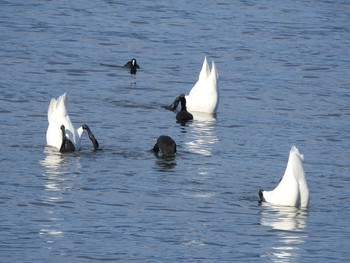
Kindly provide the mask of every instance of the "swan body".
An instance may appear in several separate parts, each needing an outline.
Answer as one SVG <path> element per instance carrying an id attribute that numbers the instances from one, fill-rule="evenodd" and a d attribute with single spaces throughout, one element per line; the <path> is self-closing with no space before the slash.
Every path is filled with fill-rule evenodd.
<path id="1" fill-rule="evenodd" d="M 216 67 L 214 61 L 212 61 L 211 71 L 206 57 L 205 56 L 200 74 L 198 80 L 189 93 L 186 97 L 187 105 L 187 110 L 190 112 L 201 112 L 213 114 L 216 113 L 219 101 L 218 86 L 218 75 Z"/>
<path id="2" fill-rule="evenodd" d="M 259 192 L 260 200 L 275 205 L 290 206 L 304 208 L 308 207 L 309 199 L 309 192 L 305 175 L 302 162 L 303 162 L 303 156 L 295 146 L 292 146 L 290 151 L 289 158 L 285 172 L 281 180 L 275 189 L 271 191 L 265 191 L 261 189 Z"/>
<path id="3" fill-rule="evenodd" d="M 81 138 L 84 130 L 88 131 L 89 137 L 93 144 L 95 149 L 99 147 L 98 143 L 88 126 L 85 124 L 77 129 L 75 129 L 69 117 L 67 110 L 67 97 L 66 92 L 57 99 L 53 98 L 51 99 L 48 110 L 48 128 L 46 134 L 47 145 L 52 146 L 56 148 L 62 152 L 71 152 L 80 148 Z M 68 142 L 69 146 L 65 146 Z"/>

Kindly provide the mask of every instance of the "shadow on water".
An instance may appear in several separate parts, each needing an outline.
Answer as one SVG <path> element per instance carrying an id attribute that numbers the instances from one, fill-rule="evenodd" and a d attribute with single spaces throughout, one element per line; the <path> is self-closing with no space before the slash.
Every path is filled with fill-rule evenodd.
<path id="1" fill-rule="evenodd" d="M 263 226 L 271 227 L 273 233 L 276 237 L 276 241 L 266 248 L 269 250 L 261 257 L 267 257 L 276 262 L 295 262 L 299 257 L 300 244 L 306 243 L 307 236 L 304 230 L 306 226 L 307 211 L 305 210 L 292 207 L 272 206 L 262 202 L 262 207 L 260 223 Z"/>

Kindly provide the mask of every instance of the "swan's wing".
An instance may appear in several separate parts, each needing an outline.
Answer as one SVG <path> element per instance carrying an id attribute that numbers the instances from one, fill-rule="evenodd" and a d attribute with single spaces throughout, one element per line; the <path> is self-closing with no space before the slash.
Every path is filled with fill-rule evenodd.
<path id="1" fill-rule="evenodd" d="M 292 159 L 292 167 L 295 178 L 298 181 L 304 179 L 305 179 L 303 166 L 302 162 L 304 158 L 305 157 L 301 154 L 300 153 L 297 147 L 293 146 L 292 147 L 290 151 L 290 159 Z"/>
<path id="2" fill-rule="evenodd" d="M 266 201 L 276 205 L 297 206 L 298 206 L 299 202 L 299 194 L 300 196 L 298 185 L 294 178 L 289 175 L 287 169 L 282 179 L 277 186 L 273 191 L 269 191 L 264 192 L 264 197 Z"/>
<path id="3" fill-rule="evenodd" d="M 307 207 L 309 202 L 309 192 L 308 188 L 305 174 L 302 161 L 303 161 L 303 156 L 295 146 L 292 146 L 290 153 L 291 154 L 292 162 L 292 169 L 295 180 L 297 181 L 300 193 L 300 206 L 303 207 Z"/>

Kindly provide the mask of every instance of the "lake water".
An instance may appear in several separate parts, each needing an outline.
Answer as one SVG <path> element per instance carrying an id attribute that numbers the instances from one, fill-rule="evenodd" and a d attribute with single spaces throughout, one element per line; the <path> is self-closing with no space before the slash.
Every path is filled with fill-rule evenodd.
<path id="1" fill-rule="evenodd" d="M 103 261 L 136 262 L 344 262 L 350 258 L 350 166 L 350 5 L 349 1 L 232 1 L 228 0 L 214 1 L 19 1 L 0 1 L 0 170 L 0 262 L 96 262 Z M 204 57 L 215 61 L 219 74 L 220 105 L 216 116 L 195 116 L 195 120 L 182 126 L 175 122 L 175 114 L 162 108 L 182 93 L 188 93 L 198 78 Z M 46 146 L 47 110 L 50 99 L 68 92 L 68 110 L 73 123 L 77 126 L 87 122 L 100 143 L 101 150 L 94 152 L 87 136 L 83 138 L 81 151 L 63 155 Z M 310 207 L 306 210 L 259 205 L 258 189 L 273 189 L 286 168 L 290 147 L 295 144 L 305 156 L 304 166 L 310 190 Z M 178 144 L 178 155 L 172 159 L 157 158 L 149 151 L 161 134 L 171 135 Z M 122 66 L 134 56 L 141 67 L 133 78 Z"/>

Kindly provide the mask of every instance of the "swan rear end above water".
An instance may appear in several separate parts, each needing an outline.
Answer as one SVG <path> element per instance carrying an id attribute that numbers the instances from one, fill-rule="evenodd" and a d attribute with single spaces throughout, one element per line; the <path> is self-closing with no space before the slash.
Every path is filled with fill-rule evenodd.
<path id="1" fill-rule="evenodd" d="M 290 206 L 304 208 L 308 207 L 309 201 L 309 192 L 305 175 L 302 162 L 303 160 L 303 156 L 295 146 L 292 146 L 290 151 L 289 158 L 285 172 L 282 178 L 277 186 L 274 190 L 270 191 L 264 191 L 262 188 L 259 192 L 260 201 L 269 203 L 273 205 Z"/>
<path id="2" fill-rule="evenodd" d="M 89 127 L 85 124 L 77 129 L 75 129 L 69 117 L 66 106 L 67 104 L 67 97 L 66 92 L 57 99 L 51 99 L 50 104 L 48 110 L 48 123 L 49 123 L 46 135 L 47 145 L 52 146 L 56 148 L 61 152 L 71 152 L 80 149 L 81 138 L 84 130 L 88 132 L 89 137 L 93 144 L 95 151 L 99 146 L 98 142 L 92 133 Z"/>
<path id="3" fill-rule="evenodd" d="M 200 74 L 198 80 L 189 93 L 186 97 L 187 105 L 187 110 L 190 112 L 200 112 L 212 114 L 216 113 L 218 106 L 219 102 L 218 85 L 218 73 L 214 61 L 212 61 L 212 68 L 210 69 L 208 62 L 205 56 Z M 168 107 L 171 110 L 175 110 L 177 106 L 175 102 Z"/>

